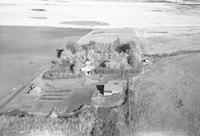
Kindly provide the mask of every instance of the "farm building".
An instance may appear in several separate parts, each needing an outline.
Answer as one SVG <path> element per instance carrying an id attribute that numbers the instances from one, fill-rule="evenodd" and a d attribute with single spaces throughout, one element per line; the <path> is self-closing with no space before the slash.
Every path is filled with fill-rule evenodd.
<path id="1" fill-rule="evenodd" d="M 108 83 L 104 85 L 98 85 L 97 88 L 100 92 L 102 95 L 107 96 L 114 95 L 112 94 L 122 93 L 124 89 L 125 85 L 125 81 L 121 80 L 123 81 L 115 80 L 110 80 L 112 81 L 108 81 Z"/>

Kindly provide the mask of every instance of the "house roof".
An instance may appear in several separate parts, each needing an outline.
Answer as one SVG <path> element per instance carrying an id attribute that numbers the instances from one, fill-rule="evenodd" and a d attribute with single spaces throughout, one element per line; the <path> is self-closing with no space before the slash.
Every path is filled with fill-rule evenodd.
<path id="1" fill-rule="evenodd" d="M 124 87 L 125 85 L 125 81 L 123 80 L 111 80 L 113 81 L 109 81 L 106 85 L 105 83 L 104 91 L 107 92 L 113 91 L 111 92 L 113 93 L 118 93 L 123 92 Z"/>

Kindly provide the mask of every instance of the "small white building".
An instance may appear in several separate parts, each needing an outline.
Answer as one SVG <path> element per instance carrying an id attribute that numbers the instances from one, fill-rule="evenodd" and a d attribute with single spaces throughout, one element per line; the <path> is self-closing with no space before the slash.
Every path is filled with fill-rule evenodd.
<path id="1" fill-rule="evenodd" d="M 32 88 L 29 92 L 30 95 L 36 96 L 40 96 L 42 91 L 42 90 L 37 84 L 36 86 Z"/>
<path id="2" fill-rule="evenodd" d="M 88 61 L 86 61 L 86 66 L 81 69 L 81 71 L 85 73 L 87 76 L 90 72 L 91 71 L 94 69 L 94 65 L 90 64 L 92 63 Z"/>

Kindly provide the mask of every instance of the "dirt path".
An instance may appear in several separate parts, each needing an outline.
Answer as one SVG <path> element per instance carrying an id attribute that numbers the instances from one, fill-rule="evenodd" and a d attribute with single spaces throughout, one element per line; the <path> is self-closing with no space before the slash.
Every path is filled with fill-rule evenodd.
<path id="1" fill-rule="evenodd" d="M 8 96 L 6 97 L 8 98 L 4 98 L 3 101 L 0 102 L 1 106 L 0 104 L 0 109 L 4 107 L 4 105 L 5 107 L 7 103 L 8 103 L 13 99 L 22 91 L 28 86 L 24 85 L 22 87 L 13 93 Z"/>

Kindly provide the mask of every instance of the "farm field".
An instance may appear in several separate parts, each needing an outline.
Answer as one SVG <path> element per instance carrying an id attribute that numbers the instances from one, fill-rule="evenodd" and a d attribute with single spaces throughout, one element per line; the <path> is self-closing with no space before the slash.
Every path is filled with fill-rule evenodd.
<path id="1" fill-rule="evenodd" d="M 56 48 L 65 48 L 66 41 L 76 41 L 82 36 L 90 32 L 90 30 L 80 29 L 65 29 L 40 27 L 6 26 L 0 26 L 0 64 L 1 62 L 0 71 L 0 100 L 5 97 L 12 92 L 17 90 L 37 75 L 46 68 L 47 68 L 51 60 L 56 58 Z"/>

